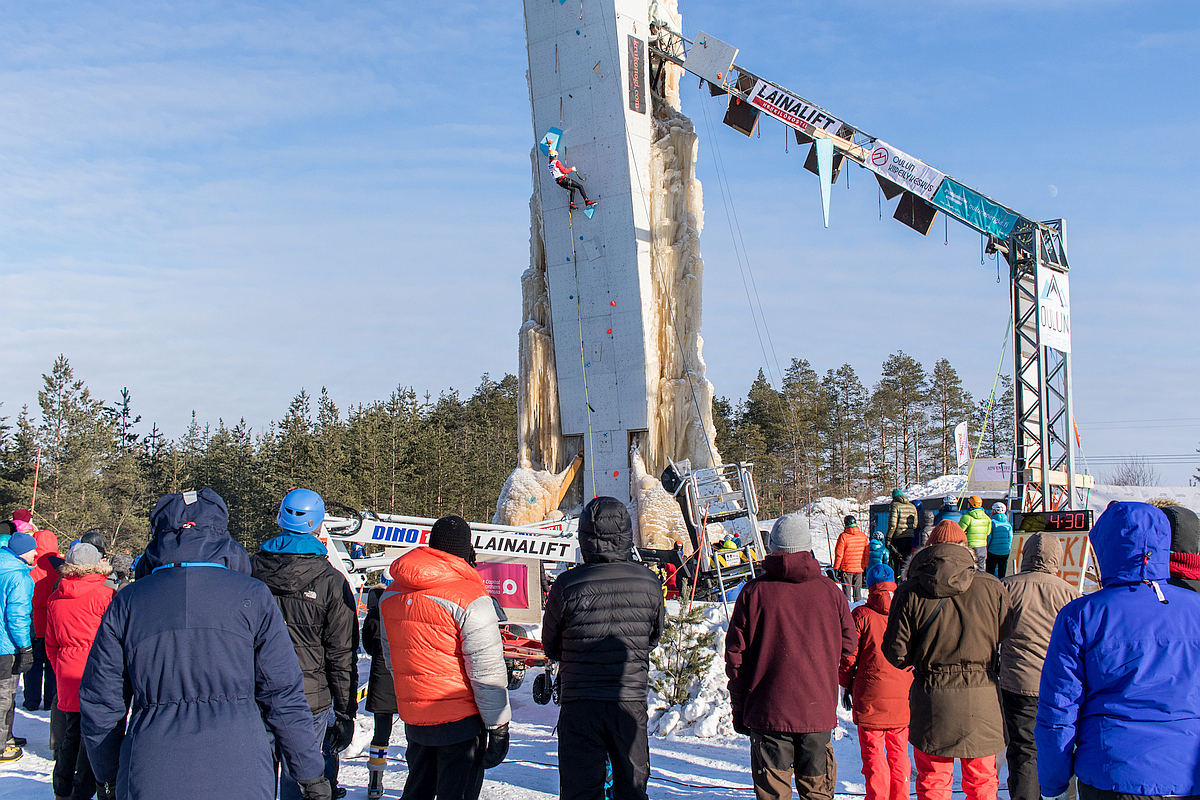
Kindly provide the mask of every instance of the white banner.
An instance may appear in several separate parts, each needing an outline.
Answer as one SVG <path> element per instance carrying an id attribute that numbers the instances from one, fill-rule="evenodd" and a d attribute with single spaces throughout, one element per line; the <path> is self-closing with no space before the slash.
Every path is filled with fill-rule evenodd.
<path id="1" fill-rule="evenodd" d="M 954 432 L 956 445 L 957 463 L 960 468 L 970 460 L 970 448 L 968 434 L 968 423 L 964 421 L 957 425 Z"/>
<path id="2" fill-rule="evenodd" d="M 816 127 L 835 135 L 842 126 L 842 122 L 830 116 L 824 111 L 774 85 L 759 79 L 751 92 L 749 102 L 756 107 L 791 126 L 807 132 Z"/>
<path id="3" fill-rule="evenodd" d="M 876 140 L 866 163 L 868 168 L 880 175 L 927 200 L 931 200 L 946 175 L 881 140 Z"/>
<path id="4" fill-rule="evenodd" d="M 1071 350 L 1069 284 L 1067 274 L 1044 268 L 1039 271 L 1038 283 L 1039 323 L 1041 344 L 1068 354 Z"/>
<path id="5" fill-rule="evenodd" d="M 1012 469 L 1012 462 L 1010 458 L 996 459 L 980 459 L 976 458 L 973 462 L 968 489 L 972 491 L 985 492 L 1007 492 L 1010 485 Z"/>

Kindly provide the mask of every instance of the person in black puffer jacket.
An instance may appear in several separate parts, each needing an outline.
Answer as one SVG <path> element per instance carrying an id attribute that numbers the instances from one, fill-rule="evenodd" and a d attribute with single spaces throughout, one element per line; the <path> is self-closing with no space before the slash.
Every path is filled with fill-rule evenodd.
<path id="1" fill-rule="evenodd" d="M 631 519 L 623 502 L 613 497 L 597 497 L 587 504 L 580 519 L 578 533 L 584 563 L 567 571 L 555 581 L 547 598 L 543 620 L 542 639 L 546 656 L 561 663 L 561 709 L 558 723 L 559 743 L 560 798 L 599 797 L 604 790 L 606 757 L 612 765 L 614 795 L 621 800 L 645 798 L 649 769 L 646 705 L 650 651 L 658 644 L 664 627 L 665 610 L 661 583 L 646 566 L 632 561 L 633 544 Z"/>
<path id="2" fill-rule="evenodd" d="M 294 489 L 284 498 L 277 522 L 284 532 L 262 544 L 259 552 L 252 560 L 253 576 L 268 586 L 286 622 L 304 678 L 305 694 L 310 706 L 326 760 L 325 775 L 330 781 L 335 799 L 345 793 L 337 787 L 338 754 L 352 743 L 357 702 L 357 656 L 359 633 L 355 599 L 344 576 L 330 564 L 325 546 L 312 533 L 318 532 L 324 518 L 324 504 L 318 494 L 305 489 Z M 280 800 L 297 800 L 299 788 L 285 770 L 280 779 Z"/>

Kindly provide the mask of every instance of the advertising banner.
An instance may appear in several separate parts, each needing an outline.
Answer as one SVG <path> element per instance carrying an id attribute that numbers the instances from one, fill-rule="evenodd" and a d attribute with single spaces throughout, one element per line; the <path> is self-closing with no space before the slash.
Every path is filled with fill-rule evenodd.
<path id="1" fill-rule="evenodd" d="M 475 531 L 473 546 L 478 553 L 574 563 L 579 561 L 579 546 L 576 538 L 551 535 L 521 534 L 502 532 Z M 369 532 L 369 539 L 360 539 L 369 543 L 400 547 L 427 546 L 430 532 L 429 527 L 384 523 L 363 524 L 363 532 Z M 553 526 L 547 525 L 542 528 L 549 534 L 554 534 Z"/>
<path id="2" fill-rule="evenodd" d="M 529 607 L 528 584 L 528 565 L 522 564 L 491 562 L 478 562 L 477 569 L 484 582 L 487 592 L 494 597 L 502 608 L 511 609 L 524 609 Z"/>
<path id="3" fill-rule="evenodd" d="M 1010 458 L 1002 459 L 974 459 L 968 489 L 977 492 L 1005 492 L 1009 489 L 1012 470 L 1012 462 Z"/>
<path id="4" fill-rule="evenodd" d="M 943 210 L 1000 239 L 1007 239 L 1018 219 L 1017 215 L 950 178 L 945 177 L 931 199 L 932 203 Z"/>
<path id="5" fill-rule="evenodd" d="M 774 85 L 760 79 L 756 83 L 750 95 L 749 102 L 754 106 L 789 125 L 804 131 L 811 131 L 814 127 L 835 135 L 844 123 L 830 116 L 826 112 Z"/>
<path id="6" fill-rule="evenodd" d="M 627 58 L 629 110 L 642 114 L 646 113 L 645 53 L 645 45 L 644 41 L 629 34 L 627 38 Z"/>
<path id="7" fill-rule="evenodd" d="M 956 446 L 957 465 L 961 467 L 971 459 L 968 430 L 968 423 L 964 421 L 960 423 L 956 426 L 954 431 Z"/>
<path id="8" fill-rule="evenodd" d="M 1042 268 L 1038 276 L 1038 313 L 1041 343 L 1065 353 L 1071 353 L 1069 288 L 1068 274 Z"/>
<path id="9" fill-rule="evenodd" d="M 876 173 L 927 200 L 931 200 L 945 177 L 943 173 L 880 140 L 876 140 L 871 150 L 866 166 Z"/>

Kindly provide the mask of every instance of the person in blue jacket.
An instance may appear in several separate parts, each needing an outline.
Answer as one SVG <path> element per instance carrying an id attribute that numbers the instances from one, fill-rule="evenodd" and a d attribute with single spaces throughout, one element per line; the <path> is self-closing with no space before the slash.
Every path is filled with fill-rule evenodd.
<path id="1" fill-rule="evenodd" d="M 1071 774 L 1077 775 L 1080 800 L 1113 800 L 1129 796 L 1200 796 L 1200 618 L 1200 594 L 1168 584 L 1171 531 L 1166 515 L 1150 504 L 1123 502 L 1108 507 L 1088 535 L 1099 561 L 1102 589 L 1066 604 L 1055 620 L 1041 677 L 1035 733 L 1040 794 L 1045 798 L 1065 798 Z"/>
<path id="2" fill-rule="evenodd" d="M 1005 578 L 1010 554 L 1013 535 L 1012 525 L 1008 518 L 1006 505 L 1002 502 L 995 502 L 991 508 L 991 515 L 992 527 L 987 542 L 986 572 L 1002 579 Z"/>
<path id="3" fill-rule="evenodd" d="M 943 504 L 935 518 L 935 524 L 948 519 L 956 523 L 959 523 L 963 515 L 958 505 L 957 498 L 952 495 L 944 498 Z"/>
<path id="4" fill-rule="evenodd" d="M 869 559 L 868 568 L 878 565 L 886 563 L 887 557 L 887 549 L 883 539 L 883 533 L 879 531 L 873 531 L 869 543 Z"/>
<path id="5" fill-rule="evenodd" d="M 14 761 L 22 757 L 25 740 L 13 737 L 12 731 L 15 709 L 15 697 L 21 675 L 33 666 L 32 631 L 32 599 L 34 584 L 30 574 L 36 553 L 36 541 L 29 533 L 16 532 L 11 534 L 8 543 L 0 549 L 0 736 L 0 763 Z"/>
<path id="6" fill-rule="evenodd" d="M 272 737 L 303 789 L 305 800 L 329 800 L 331 793 L 297 658 L 281 614 L 267 586 L 251 577 L 248 553 L 227 534 L 227 505 L 212 489 L 162 496 L 151 514 L 152 539 L 138 566 L 138 580 L 115 595 L 101 622 L 84 671 L 80 692 L 81 730 L 98 786 L 98 799 L 143 800 L 169 797 L 175 800 L 271 800 L 275 794 Z"/>

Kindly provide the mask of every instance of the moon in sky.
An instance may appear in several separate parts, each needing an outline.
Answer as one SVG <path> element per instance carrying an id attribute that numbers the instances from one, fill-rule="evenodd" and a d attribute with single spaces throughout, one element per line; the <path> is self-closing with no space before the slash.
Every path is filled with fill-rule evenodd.
<path id="1" fill-rule="evenodd" d="M 1049 193 L 1051 197 L 1056 197 L 1058 193 L 1058 187 L 1052 184 L 1048 186 Z"/>

